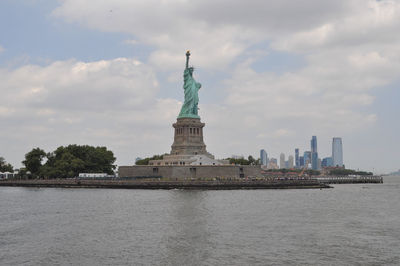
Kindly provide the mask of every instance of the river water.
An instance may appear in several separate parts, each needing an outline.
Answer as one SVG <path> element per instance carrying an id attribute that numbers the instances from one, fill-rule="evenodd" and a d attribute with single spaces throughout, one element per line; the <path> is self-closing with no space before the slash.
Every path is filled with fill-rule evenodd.
<path id="1" fill-rule="evenodd" d="M 26 188 L 0 187 L 0 265 L 383 265 L 400 265 L 400 177 L 386 177 L 383 184 L 334 185 L 334 189 L 252 190 L 212 191 L 96 189 Z"/>

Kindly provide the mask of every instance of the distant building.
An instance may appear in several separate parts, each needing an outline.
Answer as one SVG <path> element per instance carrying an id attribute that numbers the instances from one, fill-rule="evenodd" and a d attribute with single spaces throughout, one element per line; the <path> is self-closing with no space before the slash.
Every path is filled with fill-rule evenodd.
<path id="1" fill-rule="evenodd" d="M 334 137 L 332 143 L 332 154 L 333 166 L 336 166 L 343 167 L 343 156 L 342 139 L 339 137 Z"/>
<path id="2" fill-rule="evenodd" d="M 304 166 L 307 166 L 308 168 L 308 164 L 312 163 L 311 162 L 311 152 L 309 151 L 305 151 L 303 155 L 305 156 L 303 156 L 304 158 Z"/>
<path id="3" fill-rule="evenodd" d="M 267 166 L 268 164 L 268 157 L 267 152 L 263 149 L 261 149 L 260 152 L 260 164 L 263 165 Z"/>
<path id="4" fill-rule="evenodd" d="M 300 156 L 299 159 L 299 166 L 302 167 L 304 166 L 304 156 Z"/>
<path id="5" fill-rule="evenodd" d="M 332 167 L 333 165 L 333 161 L 332 157 L 326 157 L 325 159 L 324 157 L 321 163 L 321 166 L 322 168 L 327 167 Z"/>
<path id="6" fill-rule="evenodd" d="M 279 169 L 277 162 L 277 159 L 275 158 L 270 158 L 268 161 L 268 163 L 267 168 L 270 169 Z"/>
<path id="7" fill-rule="evenodd" d="M 292 155 L 289 155 L 288 160 L 288 168 L 290 169 L 294 168 L 294 159 Z"/>
<path id="8" fill-rule="evenodd" d="M 295 150 L 295 167 L 298 168 L 300 167 L 300 163 L 299 150 L 297 147 Z"/>
<path id="9" fill-rule="evenodd" d="M 317 150 L 317 138 L 316 136 L 312 136 L 311 143 L 311 153 L 315 152 L 319 152 Z"/>
<path id="10" fill-rule="evenodd" d="M 186 162 L 189 162 L 191 166 L 192 165 L 227 165 L 229 164 L 229 160 L 218 160 L 211 158 L 207 156 L 201 155 L 194 155 Z"/>
<path id="11" fill-rule="evenodd" d="M 286 154 L 282 153 L 280 155 L 280 168 L 286 168 L 285 165 L 286 167 L 285 162 L 285 155 Z"/>
<path id="12" fill-rule="evenodd" d="M 0 179 L 7 179 L 15 177 L 18 173 L 19 172 L 10 173 L 12 172 L 0 172 Z"/>
<path id="13" fill-rule="evenodd" d="M 318 166 L 318 154 L 317 152 L 313 152 L 311 155 L 311 167 L 313 170 L 317 170 L 319 169 Z"/>
<path id="14" fill-rule="evenodd" d="M 234 159 L 244 159 L 244 156 L 242 155 L 232 155 L 231 158 Z"/>
<path id="15" fill-rule="evenodd" d="M 316 136 L 312 136 L 311 143 L 311 165 L 313 170 L 318 170 L 318 159 L 317 142 L 317 138 Z"/>

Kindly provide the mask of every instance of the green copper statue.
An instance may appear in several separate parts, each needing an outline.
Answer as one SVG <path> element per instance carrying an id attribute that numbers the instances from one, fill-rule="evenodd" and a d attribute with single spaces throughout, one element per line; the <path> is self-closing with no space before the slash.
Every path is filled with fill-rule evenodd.
<path id="1" fill-rule="evenodd" d="M 180 112 L 178 118 L 200 118 L 198 115 L 198 103 L 199 101 L 198 92 L 202 85 L 194 80 L 193 75 L 194 68 L 189 66 L 189 61 L 190 51 L 186 51 L 186 67 L 184 71 L 184 86 L 183 84 L 184 92 L 184 102 Z"/>

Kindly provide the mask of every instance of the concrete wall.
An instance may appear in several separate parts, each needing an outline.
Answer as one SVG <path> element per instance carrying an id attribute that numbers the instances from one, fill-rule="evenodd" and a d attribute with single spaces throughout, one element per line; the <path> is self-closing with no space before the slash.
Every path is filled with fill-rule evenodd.
<path id="1" fill-rule="evenodd" d="M 248 177 L 261 176 L 261 170 L 260 166 L 247 166 L 225 165 L 205 165 L 199 166 L 194 166 L 120 166 L 118 172 L 119 170 L 119 177 L 152 177 L 175 178 L 212 178 L 216 177 L 225 178 L 243 178 Z"/>

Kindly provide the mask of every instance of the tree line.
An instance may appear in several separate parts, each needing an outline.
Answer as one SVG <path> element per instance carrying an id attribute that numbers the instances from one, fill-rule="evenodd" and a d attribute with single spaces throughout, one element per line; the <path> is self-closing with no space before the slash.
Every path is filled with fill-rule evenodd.
<path id="1" fill-rule="evenodd" d="M 249 155 L 247 159 L 243 158 L 227 158 L 224 160 L 228 160 L 230 164 L 241 165 L 260 165 L 260 159 L 256 159 L 251 155 Z"/>
<path id="2" fill-rule="evenodd" d="M 114 163 L 116 159 L 112 151 L 108 151 L 106 147 L 95 147 L 87 145 L 74 145 L 62 146 L 51 152 L 46 153 L 42 148 L 35 148 L 26 154 L 25 155 L 25 160 L 22 162 L 25 167 L 20 170 L 19 177 L 48 178 L 70 178 L 77 177 L 81 173 L 106 173 L 112 175 L 116 167 Z M 0 159 L 1 170 L 6 169 L 12 169 L 11 165 L 5 163 L 4 158 Z"/>
<path id="3" fill-rule="evenodd" d="M 13 172 L 13 166 L 11 164 L 7 163 L 3 157 L 0 157 L 0 172 Z"/>
<path id="4" fill-rule="evenodd" d="M 137 165 L 149 165 L 149 161 L 152 160 L 162 160 L 164 155 L 166 154 L 163 155 L 154 155 L 151 157 L 147 157 L 143 159 L 138 160 L 134 163 Z"/>
<path id="5" fill-rule="evenodd" d="M 330 175 L 336 175 L 343 176 L 354 175 L 369 176 L 374 174 L 372 172 L 360 171 L 353 170 L 349 169 L 340 168 L 336 168 L 329 171 Z"/>

